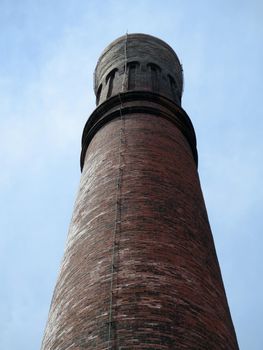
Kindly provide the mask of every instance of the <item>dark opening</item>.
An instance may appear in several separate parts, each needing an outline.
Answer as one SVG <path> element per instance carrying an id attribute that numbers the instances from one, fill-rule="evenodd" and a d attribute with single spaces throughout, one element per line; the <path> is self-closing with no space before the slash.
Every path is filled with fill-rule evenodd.
<path id="1" fill-rule="evenodd" d="M 113 89 L 113 84 L 116 72 L 117 72 L 117 69 L 112 70 L 107 76 L 106 79 L 106 85 L 108 82 L 108 87 L 107 98 L 111 97 Z"/>
<path id="2" fill-rule="evenodd" d="M 131 62 L 127 64 L 128 68 L 128 90 L 132 90 L 135 89 L 136 85 L 136 72 L 139 67 L 139 63 L 137 62 Z"/>
<path id="3" fill-rule="evenodd" d="M 101 83 L 97 91 L 96 98 L 96 103 L 98 106 L 100 99 L 102 87 L 102 84 Z"/>
<path id="4" fill-rule="evenodd" d="M 177 92 L 177 86 L 175 81 L 173 77 L 169 75 L 168 76 L 168 77 L 170 85 L 171 92 L 174 99 L 177 99 L 178 95 L 177 97 L 178 90 Z"/>
<path id="5" fill-rule="evenodd" d="M 155 92 L 158 92 L 159 88 L 159 82 L 160 74 L 161 70 L 159 66 L 155 64 L 152 63 L 148 64 L 148 65 L 150 72 L 151 85 L 151 89 Z"/>

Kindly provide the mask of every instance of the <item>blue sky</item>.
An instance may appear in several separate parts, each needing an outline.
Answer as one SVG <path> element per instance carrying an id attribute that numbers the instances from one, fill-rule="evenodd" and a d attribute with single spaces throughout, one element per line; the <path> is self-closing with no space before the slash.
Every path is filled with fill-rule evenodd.
<path id="1" fill-rule="evenodd" d="M 172 46 L 183 63 L 185 80 L 183 106 L 191 118 L 196 130 L 199 155 L 199 172 L 232 315 L 241 349 L 258 350 L 263 348 L 262 316 L 263 310 L 262 253 L 263 239 L 261 231 L 263 192 L 261 182 L 263 177 L 262 152 L 262 110 L 263 42 L 262 1 L 222 0 L 165 0 L 101 1 L 89 0 L 0 0 L 0 125 L 1 129 L 0 148 L 0 216 L 0 271 L 2 283 L 0 289 L 0 349 L 13 349 L 34 350 L 40 347 L 52 294 L 62 256 L 80 176 L 79 161 L 81 133 L 85 122 L 95 106 L 95 98 L 92 87 L 94 70 L 98 57 L 107 44 L 126 32 L 142 32 L 158 36 Z"/>

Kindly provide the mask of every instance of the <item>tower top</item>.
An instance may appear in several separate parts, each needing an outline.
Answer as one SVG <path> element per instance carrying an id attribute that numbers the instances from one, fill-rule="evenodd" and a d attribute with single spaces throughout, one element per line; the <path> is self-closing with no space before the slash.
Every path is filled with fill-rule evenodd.
<path id="1" fill-rule="evenodd" d="M 183 88 L 183 74 L 181 64 L 175 52 L 170 46 L 160 39 L 150 35 L 137 34 L 127 34 L 115 40 L 104 50 L 99 59 L 95 70 L 94 81 L 94 90 L 96 95 L 97 105 L 114 95 L 122 92 L 133 91 L 150 91 L 165 96 L 180 105 Z"/>

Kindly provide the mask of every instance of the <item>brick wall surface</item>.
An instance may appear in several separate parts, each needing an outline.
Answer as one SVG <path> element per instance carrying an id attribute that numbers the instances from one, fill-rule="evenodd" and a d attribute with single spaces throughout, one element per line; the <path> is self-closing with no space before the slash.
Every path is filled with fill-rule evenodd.
<path id="1" fill-rule="evenodd" d="M 96 100 L 98 104 L 104 101 L 108 98 L 110 81 L 109 76 L 115 70 L 114 80 L 112 83 L 112 90 L 111 95 L 117 94 L 121 91 L 125 92 L 129 90 L 128 78 L 130 73 L 130 63 L 135 62 L 137 63 L 135 78 L 135 83 L 132 90 L 155 91 L 171 99 L 180 105 L 183 86 L 183 76 L 182 67 L 177 56 L 171 47 L 161 40 L 152 36 L 140 34 L 129 34 L 131 35 L 121 37 L 116 40 L 107 47 L 101 55 L 95 70 L 94 88 L 96 96 L 101 86 L 100 98 Z M 156 68 L 156 86 L 152 87 L 152 72 L 151 67 L 152 63 Z M 171 86 L 170 78 L 174 80 L 174 90 Z"/>
<path id="2" fill-rule="evenodd" d="M 171 122 L 157 116 L 143 114 L 133 115 L 117 118 L 106 124 L 96 133 L 87 150 L 80 188 L 75 208 L 62 267 L 52 302 L 43 348 L 47 350 L 84 349 L 238 349 L 229 311 L 195 164 L 190 148 L 185 138 Z M 115 268 L 112 280 L 111 268 L 116 208 L 116 191 L 119 191 L 121 225 L 116 232 Z M 109 309 L 111 290 L 113 294 L 111 340 L 109 344 Z M 115 187 L 120 167 L 121 169 L 120 187 Z M 122 141 L 120 145 L 120 130 L 121 126 L 123 130 Z"/>

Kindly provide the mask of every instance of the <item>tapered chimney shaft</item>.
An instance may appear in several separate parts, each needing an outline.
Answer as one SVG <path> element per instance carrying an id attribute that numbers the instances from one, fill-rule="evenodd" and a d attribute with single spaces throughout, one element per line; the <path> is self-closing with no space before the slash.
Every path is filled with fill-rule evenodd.
<path id="1" fill-rule="evenodd" d="M 106 48 L 99 60 L 95 71 L 94 86 L 98 106 L 88 120 L 83 131 L 81 161 L 82 176 L 61 268 L 52 301 L 42 346 L 42 350 L 91 349 L 99 350 L 108 349 L 181 349 L 237 350 L 238 346 L 228 306 L 197 171 L 197 157 L 195 133 L 191 121 L 180 105 L 183 87 L 183 72 L 178 58 L 170 46 L 155 37 L 141 34 L 131 34 L 119 38 Z"/>

